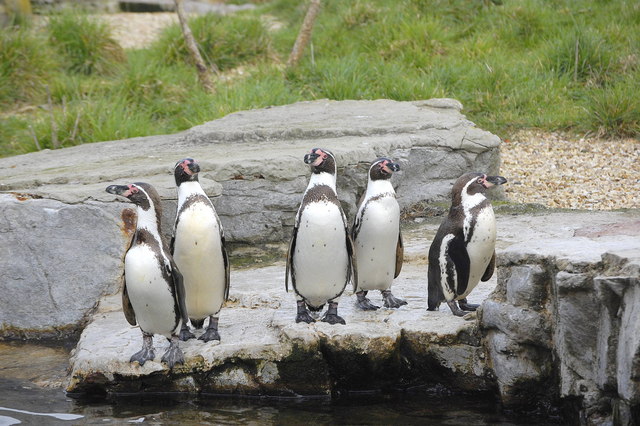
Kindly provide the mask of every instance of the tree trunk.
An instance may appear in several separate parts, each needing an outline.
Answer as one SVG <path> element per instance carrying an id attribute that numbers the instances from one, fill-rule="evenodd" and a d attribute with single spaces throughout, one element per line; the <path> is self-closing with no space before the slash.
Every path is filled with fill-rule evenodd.
<path id="1" fill-rule="evenodd" d="M 211 74 L 204 61 L 200 53 L 195 40 L 188 24 L 186 15 L 184 11 L 183 0 L 174 0 L 182 31 L 187 47 L 195 64 L 200 83 L 207 92 L 214 93 L 214 86 L 211 78 Z"/>
<path id="2" fill-rule="evenodd" d="M 287 68 L 293 68 L 298 64 L 309 41 L 314 24 L 321 5 L 321 0 L 311 0 L 308 10 L 297 38 L 287 62 Z"/>

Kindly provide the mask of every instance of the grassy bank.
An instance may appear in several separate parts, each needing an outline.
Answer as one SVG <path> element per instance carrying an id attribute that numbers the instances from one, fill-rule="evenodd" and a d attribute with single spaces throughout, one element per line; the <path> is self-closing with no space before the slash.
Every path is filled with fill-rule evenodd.
<path id="1" fill-rule="evenodd" d="M 203 16 L 190 21 L 206 59 L 216 64 L 222 72 L 214 94 L 202 93 L 177 27 L 169 27 L 150 48 L 124 51 L 110 38 L 108 27 L 84 15 L 51 15 L 48 25 L 37 27 L 26 22 L 0 32 L 0 156 L 36 151 L 36 142 L 42 148 L 176 132 L 235 111 L 312 99 L 377 99 L 413 100 L 447 96 L 462 101 L 465 114 L 480 126 L 504 137 L 521 128 L 597 133 L 606 136 L 640 136 L 640 4 L 634 1 L 572 0 L 505 0 L 501 5 L 488 1 L 448 0 L 325 0 L 313 33 L 312 46 L 297 69 L 287 71 L 283 68 L 305 12 L 306 3 L 298 0 L 262 0 L 256 10 L 225 17 Z"/>

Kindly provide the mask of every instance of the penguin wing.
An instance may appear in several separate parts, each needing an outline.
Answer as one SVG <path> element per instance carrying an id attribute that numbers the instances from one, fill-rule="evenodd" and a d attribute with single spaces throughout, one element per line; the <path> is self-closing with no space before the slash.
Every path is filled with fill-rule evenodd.
<path id="1" fill-rule="evenodd" d="M 357 279 L 357 268 L 356 263 L 354 246 L 353 241 L 346 228 L 345 227 L 346 241 L 347 251 L 349 258 L 349 265 L 347 273 L 347 283 L 351 278 L 353 291 L 356 292 L 358 280 Z"/>
<path id="2" fill-rule="evenodd" d="M 397 278 L 400 274 L 403 263 L 403 259 L 404 251 L 403 242 L 401 232 L 399 232 L 397 244 L 396 248 L 396 252 L 395 271 L 394 278 Z"/>
<path id="3" fill-rule="evenodd" d="M 135 312 L 129 298 L 126 283 L 126 279 L 124 279 L 124 284 L 122 294 L 122 300 L 123 312 L 128 323 L 135 326 L 137 322 L 136 319 Z"/>
<path id="4" fill-rule="evenodd" d="M 221 230 L 221 249 L 224 263 L 225 273 L 225 287 L 224 300 L 227 301 L 229 297 L 230 283 L 230 264 L 226 247 L 226 241 Z"/>
<path id="5" fill-rule="evenodd" d="M 289 277 L 291 273 L 291 278 L 292 284 L 295 290 L 295 277 L 294 279 L 295 272 L 293 268 L 293 261 L 292 257 L 295 250 L 297 231 L 298 233 L 297 219 L 293 231 L 292 236 L 287 254 L 286 262 L 285 283 L 285 289 L 288 293 L 288 289 Z"/>
<path id="6" fill-rule="evenodd" d="M 451 239 L 448 244 L 446 259 L 447 283 L 452 292 L 457 296 L 464 293 L 468 285 L 470 270 L 470 259 L 465 244 L 463 235 L 458 235 Z M 455 269 L 455 275 L 452 273 Z"/>
<path id="7" fill-rule="evenodd" d="M 494 251 L 492 257 L 481 279 L 482 282 L 488 281 L 492 276 L 494 272 L 495 268 L 496 257 L 495 250 Z"/>
<path id="8" fill-rule="evenodd" d="M 364 212 L 364 208 L 362 208 L 362 204 L 364 199 L 364 192 L 358 203 L 357 212 L 355 217 L 353 227 L 352 225 L 351 235 L 353 242 L 355 242 L 361 227 L 362 221 L 362 217 Z"/>
<path id="9" fill-rule="evenodd" d="M 188 324 L 188 318 L 186 306 L 185 302 L 186 294 L 184 286 L 183 277 L 181 273 L 178 269 L 173 259 L 171 257 L 170 262 L 170 266 L 167 267 L 172 278 L 174 292 L 176 299 L 176 303 L 179 313 L 180 318 L 182 321 L 183 325 Z"/>

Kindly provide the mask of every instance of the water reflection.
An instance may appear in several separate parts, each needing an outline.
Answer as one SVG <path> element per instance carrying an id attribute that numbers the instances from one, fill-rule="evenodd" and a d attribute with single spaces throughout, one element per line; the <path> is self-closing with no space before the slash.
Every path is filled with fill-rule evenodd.
<path id="1" fill-rule="evenodd" d="M 60 388 L 68 367 L 69 347 L 41 344 L 8 343 L 0 342 L 0 426 L 22 423 L 27 425 L 114 424 L 130 423 L 198 425 L 202 424 L 231 425 L 261 425 L 302 424 L 325 425 L 343 424 L 464 425 L 490 425 L 561 424 L 558 418 L 550 417 L 513 416 L 500 412 L 496 401 L 490 396 L 454 395 L 431 389 L 419 389 L 408 392 L 351 394 L 333 400 L 323 399 L 296 399 L 238 398 L 215 395 L 202 395 L 198 397 L 175 395 L 116 396 L 106 400 L 71 399 Z M 55 418 L 54 414 L 67 414 Z"/>

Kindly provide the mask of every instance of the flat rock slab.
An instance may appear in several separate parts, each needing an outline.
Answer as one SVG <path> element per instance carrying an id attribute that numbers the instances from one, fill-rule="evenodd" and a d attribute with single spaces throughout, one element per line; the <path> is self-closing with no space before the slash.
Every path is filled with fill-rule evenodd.
<path id="1" fill-rule="evenodd" d="M 406 262 L 393 287 L 394 294 L 407 300 L 409 304 L 396 310 L 382 308 L 374 312 L 362 312 L 354 308 L 355 297 L 348 288 L 340 300 L 339 313 L 346 319 L 347 325 L 331 325 L 319 322 L 309 325 L 295 323 L 295 296 L 284 291 L 284 264 L 279 262 L 261 267 L 232 271 L 231 297 L 220 316 L 221 342 L 190 341 L 181 343 L 187 363 L 171 370 L 159 360 L 168 346 L 165 338 L 155 338 L 157 359 L 140 366 L 127 360 L 141 345 L 141 332 L 126 322 L 122 313 L 118 294 L 102 299 L 99 309 L 83 333 L 71 359 L 71 369 L 67 391 L 79 393 L 157 392 L 161 391 L 230 393 L 289 396 L 302 395 L 327 395 L 338 389 L 356 390 L 438 383 L 456 388 L 476 391 L 491 389 L 497 386 L 489 372 L 475 314 L 462 318 L 454 317 L 445 305 L 437 312 L 426 311 L 426 253 L 439 223 L 434 219 L 405 229 Z M 498 256 L 551 256 L 553 261 L 562 258 L 579 263 L 608 252 L 640 250 L 640 241 L 632 236 L 573 236 L 586 227 L 626 226 L 640 218 L 640 211 L 625 212 L 555 213 L 522 216 L 498 215 Z M 491 280 L 478 286 L 468 299 L 475 303 L 484 302 L 496 285 L 496 273 Z M 373 303 L 382 304 L 379 292 L 370 292 Z M 557 259 L 552 256 L 557 247 L 565 247 Z"/>

